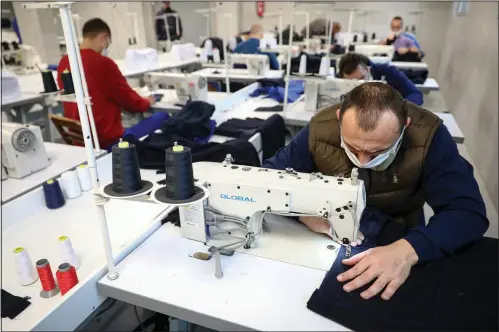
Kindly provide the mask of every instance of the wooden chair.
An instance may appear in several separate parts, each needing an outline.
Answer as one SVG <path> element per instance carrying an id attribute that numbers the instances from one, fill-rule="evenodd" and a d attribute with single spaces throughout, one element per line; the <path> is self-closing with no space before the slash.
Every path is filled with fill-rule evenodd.
<path id="1" fill-rule="evenodd" d="M 50 114 L 50 118 L 52 122 L 65 142 L 70 145 L 79 145 L 84 146 L 84 142 L 82 130 L 80 122 L 78 121 L 61 116 Z"/>

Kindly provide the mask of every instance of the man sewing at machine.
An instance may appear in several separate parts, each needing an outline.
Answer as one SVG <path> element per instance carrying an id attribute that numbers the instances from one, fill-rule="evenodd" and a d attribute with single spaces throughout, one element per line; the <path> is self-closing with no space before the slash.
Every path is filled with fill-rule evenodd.
<path id="1" fill-rule="evenodd" d="M 385 45 L 394 45 L 395 50 L 394 61 L 398 61 L 419 62 L 424 57 L 424 53 L 422 50 L 418 41 L 414 35 L 408 32 L 403 31 L 403 20 L 400 16 L 396 16 L 391 20 L 390 27 L 392 32 L 389 37 L 385 39 L 380 41 L 380 44 Z"/>
<path id="2" fill-rule="evenodd" d="M 387 84 L 395 89 L 407 100 L 417 105 L 421 106 L 423 103 L 423 95 L 421 91 L 419 91 L 414 83 L 410 81 L 408 77 L 396 67 L 388 64 L 374 64 L 366 56 L 351 52 L 343 56 L 340 60 L 338 74 L 340 78 L 363 80 L 385 80 Z"/>
<path id="3" fill-rule="evenodd" d="M 238 44 L 233 53 L 248 54 L 264 54 L 269 57 L 270 67 L 271 70 L 279 70 L 279 63 L 275 54 L 271 53 L 268 53 L 260 51 L 260 41 L 263 37 L 263 30 L 262 26 L 258 24 L 254 24 L 251 28 L 248 37 L 248 39 Z"/>
<path id="4" fill-rule="evenodd" d="M 86 22 L 82 29 L 83 42 L 80 46 L 80 52 L 90 97 L 92 101 L 92 110 L 99 141 L 102 148 L 109 148 L 125 134 L 129 133 L 139 137 L 144 136 L 160 128 L 167 117 L 165 113 L 156 113 L 134 126 L 124 129 L 121 123 L 121 110 L 141 113 L 146 112 L 154 101 L 154 97 L 144 98 L 139 95 L 130 87 L 114 61 L 106 56 L 111 43 L 111 32 L 109 26 L 101 19 L 95 18 Z M 76 103 L 64 103 L 64 113 L 65 117 L 79 121 L 79 115 Z M 71 68 L 66 54 L 59 62 L 57 79 L 59 87 L 63 87 L 61 74 L 66 70 Z"/>
<path id="5" fill-rule="evenodd" d="M 349 293 L 377 280 L 359 295 L 366 300 L 380 293 L 383 300 L 389 300 L 408 277 L 414 264 L 435 260 L 453 253 L 458 249 L 481 238 L 488 227 L 485 206 L 470 164 L 460 156 L 456 144 L 438 116 L 407 101 L 394 89 L 385 83 L 371 82 L 358 86 L 345 96 L 343 103 L 326 108 L 313 117 L 309 124 L 295 136 L 291 143 L 277 152 L 275 156 L 263 163 L 264 168 L 285 169 L 290 167 L 299 172 L 320 172 L 326 175 L 349 175 L 353 167 L 359 167 L 359 178 L 364 181 L 367 195 L 367 207 L 360 223 L 361 238 L 376 239 L 376 246 L 343 261 L 344 265 L 353 266 L 349 270 L 338 275 L 337 280 L 346 284 L 342 288 Z M 315 232 L 330 234 L 330 227 L 326 220 L 317 217 L 301 217 L 300 220 Z M 425 227 L 423 209 L 425 201 L 436 213 Z"/>

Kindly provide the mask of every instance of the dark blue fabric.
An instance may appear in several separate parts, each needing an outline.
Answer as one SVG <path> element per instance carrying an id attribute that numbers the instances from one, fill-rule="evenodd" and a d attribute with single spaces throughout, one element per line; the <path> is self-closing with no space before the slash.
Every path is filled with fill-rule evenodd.
<path id="1" fill-rule="evenodd" d="M 284 94 L 285 88 L 278 86 L 260 86 L 249 95 L 252 97 L 256 97 L 262 95 L 268 95 L 268 97 L 277 101 L 281 103 L 284 101 Z M 294 80 L 289 82 L 288 95 L 288 102 L 293 102 L 297 100 L 304 92 L 304 80 Z"/>
<path id="2" fill-rule="evenodd" d="M 259 46 L 260 48 L 260 40 L 255 38 L 251 38 L 239 44 L 238 44 L 233 53 L 246 54 L 263 54 L 268 56 L 269 58 L 270 69 L 275 70 L 279 70 L 279 63 L 275 54 L 273 53 L 268 53 L 260 51 Z"/>
<path id="3" fill-rule="evenodd" d="M 387 84 L 391 86 L 399 92 L 404 98 L 413 103 L 420 106 L 423 104 L 423 97 L 422 92 L 417 89 L 416 85 L 409 80 L 406 75 L 397 68 L 391 65 L 383 64 L 375 64 L 371 62 L 369 65 L 371 69 L 372 78 L 375 80 L 380 80 L 384 77 Z"/>
<path id="4" fill-rule="evenodd" d="M 12 21 L 12 28 L 18 38 L 19 42 L 19 44 L 23 44 L 22 39 L 20 32 L 19 26 L 18 25 L 17 20 L 15 17 Z"/>
<path id="5" fill-rule="evenodd" d="M 420 261 L 429 261 L 448 255 L 464 245 L 480 238 L 487 229 L 489 223 L 486 215 L 485 206 L 476 181 L 473 174 L 473 168 L 458 152 L 457 147 L 445 125 L 441 125 L 435 134 L 424 163 L 421 184 L 424 190 L 425 200 L 435 213 L 426 227 L 421 226 L 411 230 L 405 235 L 405 239 L 414 247 Z M 263 167 L 283 170 L 287 167 L 291 167 L 297 171 L 310 173 L 317 171 L 308 147 L 309 127 L 307 126 L 299 132 L 287 146 L 281 149 L 271 158 L 264 161 Z"/>
<path id="6" fill-rule="evenodd" d="M 209 124 L 210 130 L 208 136 L 204 137 L 194 137 L 193 141 L 196 143 L 201 144 L 207 144 L 211 138 L 214 134 L 216 126 L 216 121 L 214 120 L 210 120 Z"/>
<path id="7" fill-rule="evenodd" d="M 380 294 L 368 300 L 361 299 L 360 293 L 368 289 L 372 283 L 348 293 L 343 290 L 344 283 L 337 282 L 337 276 L 351 268 L 341 263 L 345 256 L 345 247 L 341 248 L 337 258 L 318 289 L 313 293 L 306 307 L 320 315 L 355 331 L 433 331 L 438 330 L 457 331 L 498 331 L 498 244 L 497 239 L 483 238 L 478 241 L 458 251 L 454 255 L 431 262 L 415 265 L 407 279 L 390 300 L 381 300 Z M 352 256 L 373 247 L 372 242 L 361 247 L 352 248 Z"/>

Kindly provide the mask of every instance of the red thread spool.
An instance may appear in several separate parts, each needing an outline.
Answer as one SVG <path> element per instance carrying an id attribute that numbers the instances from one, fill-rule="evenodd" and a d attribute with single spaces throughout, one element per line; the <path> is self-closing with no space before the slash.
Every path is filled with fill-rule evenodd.
<path id="1" fill-rule="evenodd" d="M 73 288 L 78 282 L 78 278 L 76 273 L 76 269 L 68 263 L 64 263 L 59 265 L 58 270 L 56 273 L 56 277 L 61 291 L 61 295 L 63 295 Z"/>
<path id="2" fill-rule="evenodd" d="M 57 287 L 56 286 L 53 274 L 52 273 L 50 265 L 47 259 L 41 259 L 36 262 L 36 267 L 42 287 L 43 291 L 48 292 L 53 290 Z"/>

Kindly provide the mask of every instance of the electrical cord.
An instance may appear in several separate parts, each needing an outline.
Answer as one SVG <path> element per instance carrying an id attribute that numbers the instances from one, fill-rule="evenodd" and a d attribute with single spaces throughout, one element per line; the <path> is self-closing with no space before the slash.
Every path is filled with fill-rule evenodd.
<path id="1" fill-rule="evenodd" d="M 114 299 L 113 299 L 108 306 L 103 309 L 95 315 L 95 319 L 96 318 L 100 316 L 110 309 L 116 302 L 118 300 Z"/>

